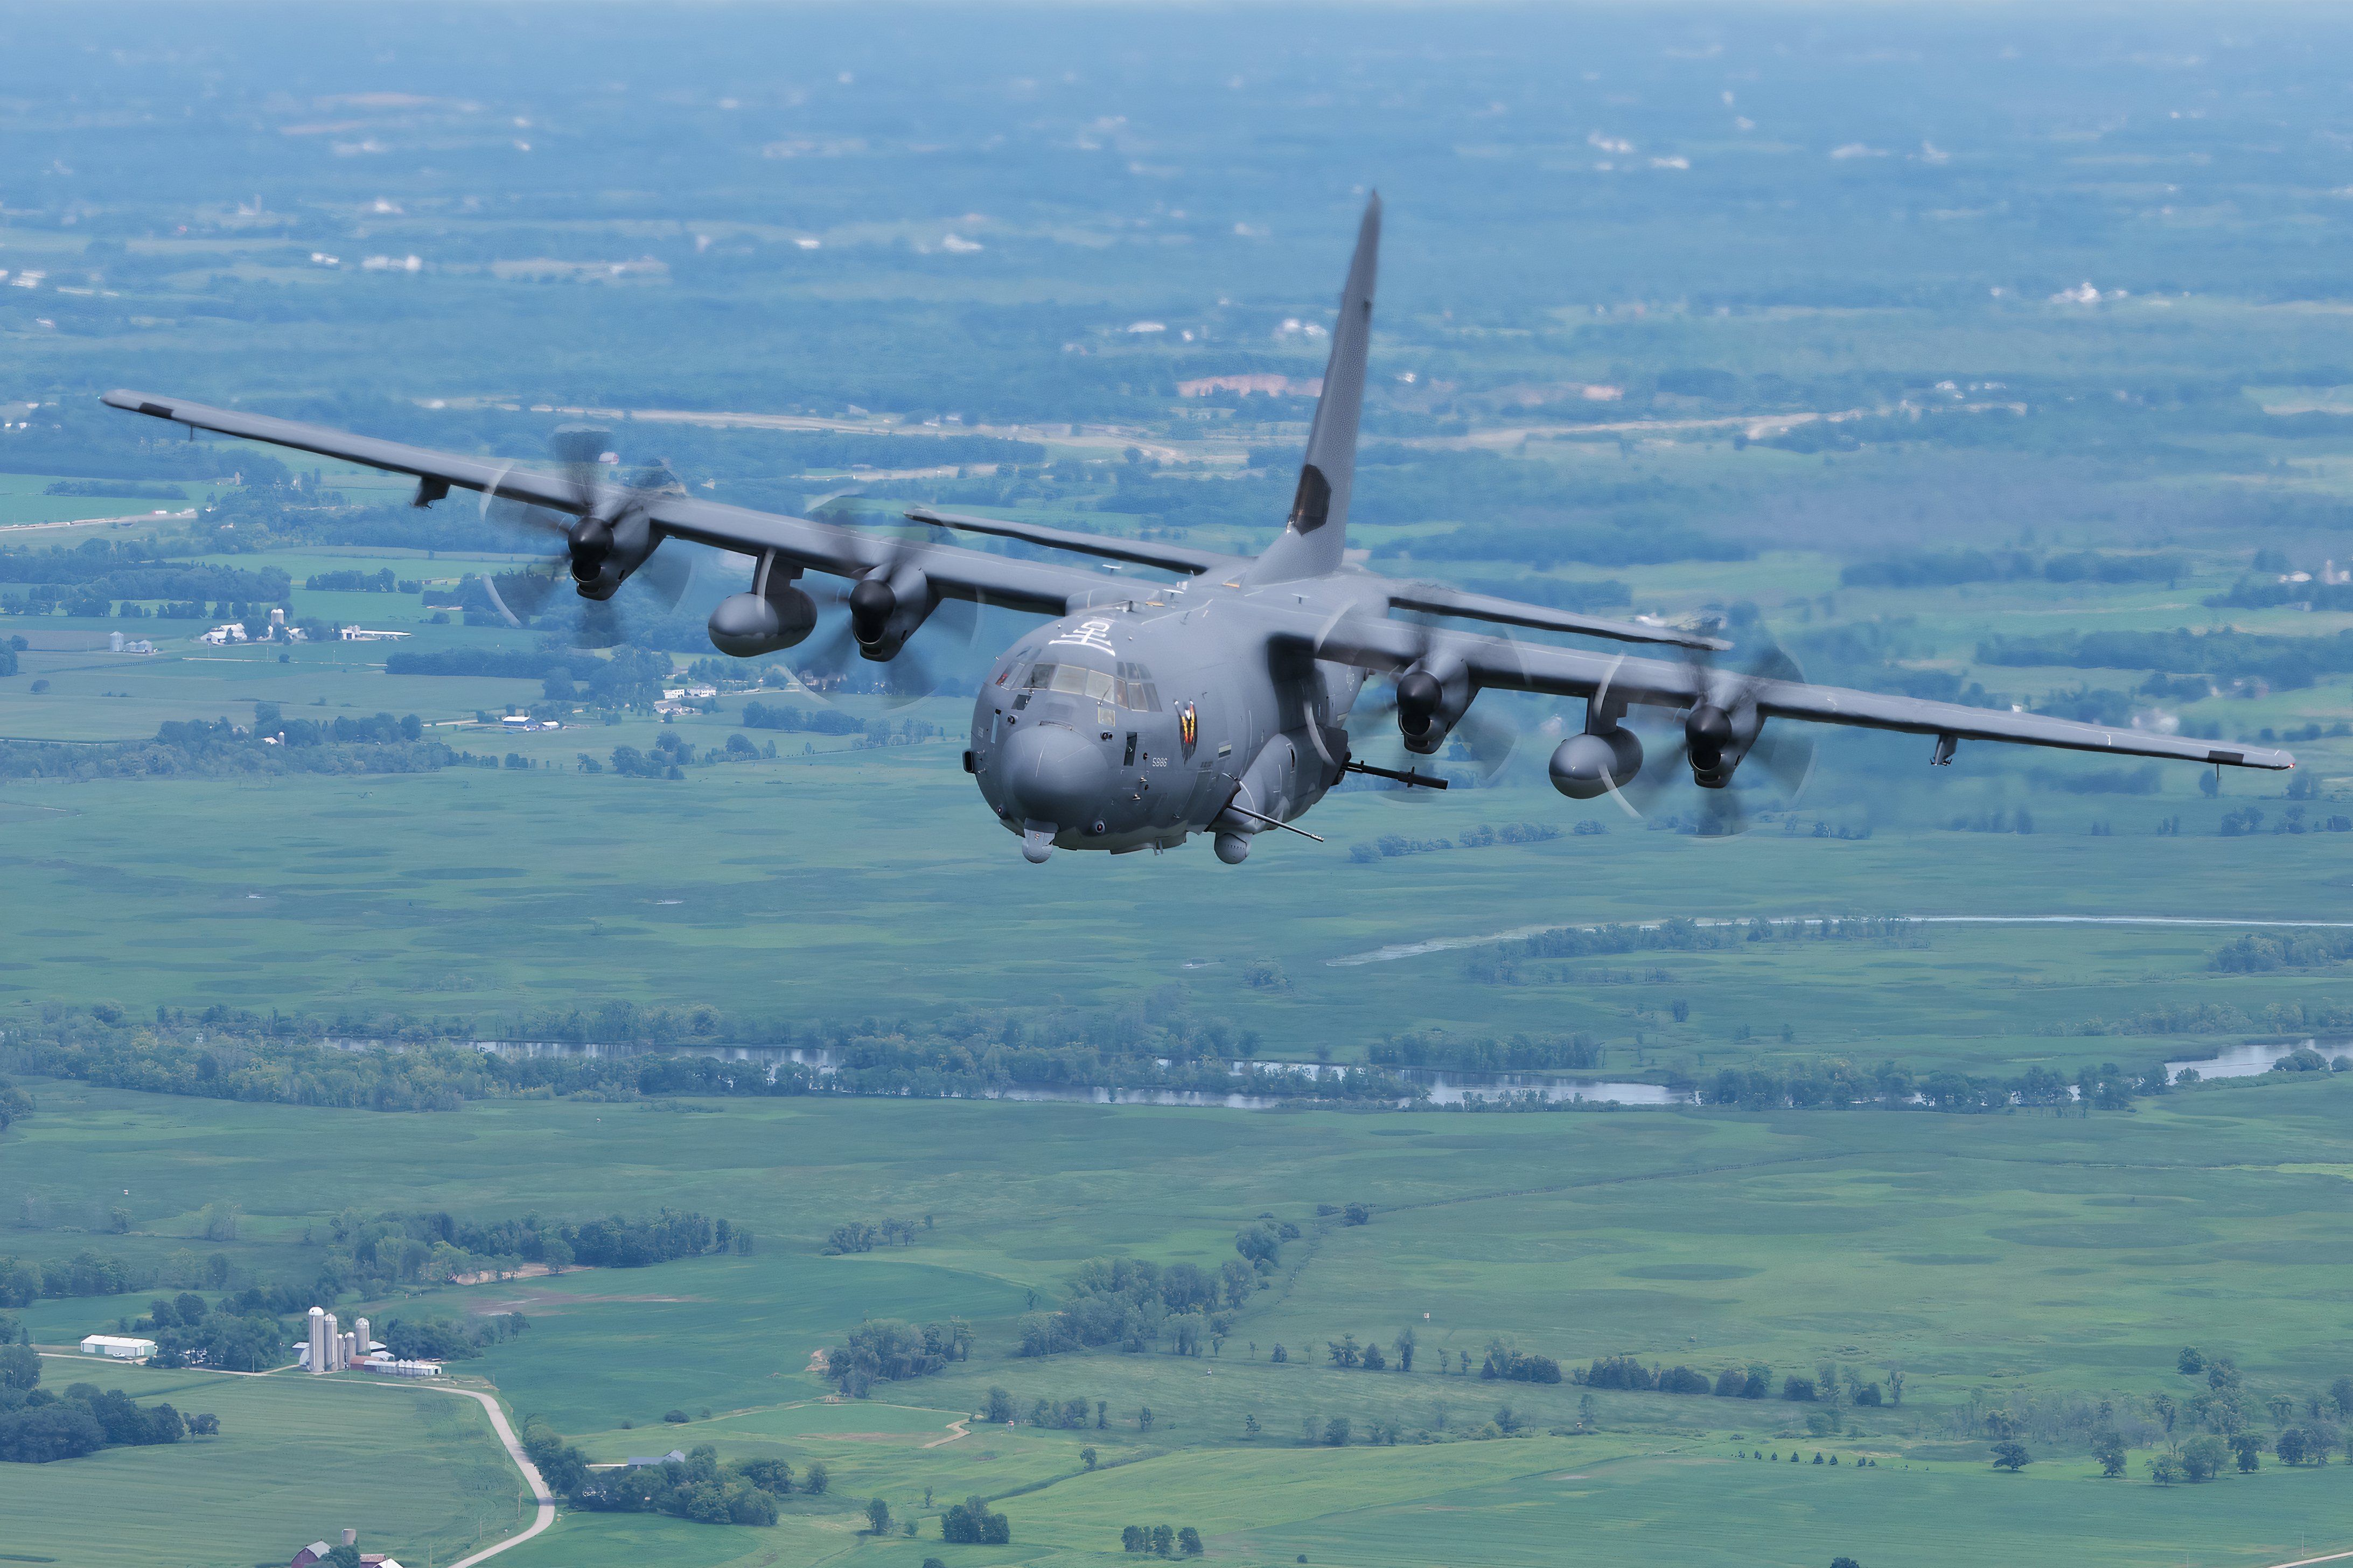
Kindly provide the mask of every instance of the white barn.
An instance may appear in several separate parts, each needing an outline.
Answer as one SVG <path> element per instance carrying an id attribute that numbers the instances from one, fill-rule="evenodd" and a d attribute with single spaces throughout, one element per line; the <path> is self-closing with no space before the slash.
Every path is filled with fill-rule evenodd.
<path id="1" fill-rule="evenodd" d="M 147 1339 L 93 1334 L 83 1338 L 79 1347 L 82 1353 L 127 1360 L 143 1360 L 155 1354 L 158 1347 L 156 1342 Z"/>

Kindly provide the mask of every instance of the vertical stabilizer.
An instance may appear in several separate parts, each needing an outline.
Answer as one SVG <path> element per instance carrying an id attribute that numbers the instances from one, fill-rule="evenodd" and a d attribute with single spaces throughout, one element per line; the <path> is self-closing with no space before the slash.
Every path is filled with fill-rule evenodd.
<path id="1" fill-rule="evenodd" d="M 1254 581 L 1286 581 L 1335 572 L 1342 563 L 1366 376 L 1382 209 L 1377 191 L 1367 203 L 1342 296 L 1327 366 L 1292 509 L 1283 534 L 1260 558 L 1247 574 Z"/>

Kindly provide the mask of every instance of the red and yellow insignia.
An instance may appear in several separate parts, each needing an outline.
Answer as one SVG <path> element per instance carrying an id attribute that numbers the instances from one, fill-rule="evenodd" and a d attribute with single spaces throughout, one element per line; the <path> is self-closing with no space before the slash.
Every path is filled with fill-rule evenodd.
<path id="1" fill-rule="evenodd" d="M 1179 705 L 1178 712 L 1181 744 L 1189 749 L 1198 742 L 1198 721 L 1194 703 L 1187 701 Z"/>

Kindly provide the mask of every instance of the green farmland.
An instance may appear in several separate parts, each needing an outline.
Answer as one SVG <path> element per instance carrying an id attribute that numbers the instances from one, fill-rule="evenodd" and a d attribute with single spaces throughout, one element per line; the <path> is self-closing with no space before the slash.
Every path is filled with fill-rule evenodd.
<path id="1" fill-rule="evenodd" d="M 235 7 L 121 1 L 0 12 L 7 178 L 0 193 L 0 1568 L 272 1568 L 322 1538 L 436 1568 L 502 1546 L 535 1512 L 480 1394 L 557 1477 L 554 1522 L 485 1568 L 2273 1568 L 2353 1547 L 2353 15 L 2334 7 L 1164 5 Z M 1339 264 L 1375 187 L 1386 212 L 1356 462 L 1327 471 L 1351 564 L 1469 594 L 1726 633 L 1725 672 L 1779 649 L 1813 682 L 2296 755 L 2287 773 L 2072 753 L 1818 728 L 1810 769 L 1744 762 L 1729 795 L 1700 793 L 1672 711 L 1631 713 L 1651 764 L 1627 805 L 1565 799 L 1546 765 L 1586 704 L 1479 691 L 1439 795 L 1343 787 L 1229 868 L 1209 847 L 1028 864 L 959 765 L 981 680 L 1037 620 L 997 605 L 917 627 L 902 706 L 834 638 L 843 584 L 809 575 L 823 629 L 758 660 L 719 658 L 706 619 L 754 569 L 685 541 L 602 612 L 568 592 L 550 523 L 317 455 L 203 437 L 104 405 L 121 387 L 519 465 L 910 538 L 917 505 L 1201 551 L 1257 552 L 1299 504 Z M 447 1380 L 261 1372 L 319 1306 Z M 1349 741 L 1369 761 L 1398 743 L 1376 674 Z M 80 1357 L 90 1333 L 156 1336 L 154 1366 Z M 1156 596 L 1162 571 L 1097 558 L 1086 580 Z M 160 1403 L 221 1426 L 171 1442 Z"/>
<path id="2" fill-rule="evenodd" d="M 47 1359 L 45 1384 L 59 1387 L 77 1380 L 220 1417 L 222 1435 L 164 1447 L 122 1448 L 58 1465 L 0 1467 L 0 1517 L 7 1521 L 0 1562 L 50 1562 L 110 1568 L 158 1563 L 207 1567 L 289 1558 L 304 1544 L 350 1527 L 375 1552 L 396 1541 L 400 1553 L 447 1563 L 513 1530 L 519 1481 L 475 1402 L 424 1388 L 315 1382 L 286 1373 L 251 1377 L 89 1363 L 78 1356 Z"/>
<path id="3" fill-rule="evenodd" d="M 776 1533 L 572 1512 L 521 1562 L 617 1562 L 657 1541 L 681 1563 L 912 1561 L 937 1548 L 860 1538 L 851 1510 L 874 1495 L 924 1521 L 968 1491 L 1002 1499 L 1021 1550 L 968 1561 L 1110 1562 L 1124 1523 L 1193 1523 L 1225 1561 L 1510 1563 L 1567 1528 L 1598 1563 L 1649 1562 L 1665 1541 L 1694 1562 L 1805 1563 L 1897 1538 L 1932 1563 L 1961 1564 L 1993 1545 L 2011 1562 L 2267 1563 L 2342 1533 L 2348 1469 L 2280 1469 L 2165 1491 L 2140 1477 L 2104 1483 L 2081 1451 L 2044 1444 L 2022 1476 L 1990 1471 L 1968 1413 L 1999 1405 L 2028 1423 L 2076 1399 L 2129 1407 L 2185 1384 L 2171 1364 L 2182 1343 L 2233 1354 L 2255 1391 L 2300 1398 L 2353 1365 L 2341 1228 L 2353 1156 L 2343 1080 L 2189 1092 L 2137 1113 L 2078 1117 L 1683 1112 L 1464 1118 L 873 1101 L 712 1103 L 705 1115 L 655 1115 L 628 1105 L 500 1102 L 425 1118 L 198 1102 L 39 1083 L 43 1110 L 0 1144 L 0 1190 L 37 1194 L 57 1213 L 103 1186 L 131 1188 L 133 1245 L 183 1247 L 196 1203 L 237 1203 L 250 1218 L 236 1250 L 241 1273 L 299 1279 L 336 1212 L 381 1198 L 375 1173 L 405 1162 L 404 1203 L 462 1211 L 596 1214 L 662 1202 L 732 1215 L 764 1238 L 754 1254 L 452 1289 L 343 1308 L 375 1315 L 523 1312 L 530 1331 L 455 1370 L 569 1435 L 596 1462 L 696 1444 L 830 1470 L 828 1496 L 793 1499 Z M 1238 1223 L 1268 1211 L 1306 1232 L 1213 1354 L 1013 1356 L 1016 1319 L 1093 1255 L 1217 1266 Z M 1500 1336 L 1571 1364 L 1618 1352 L 1696 1366 L 1851 1364 L 1873 1382 L 1905 1372 L 1903 1405 L 1842 1408 L 1835 1434 L 1810 1433 L 1804 1405 L 1495 1383 L 1437 1367 Z M 810 1358 L 863 1317 L 956 1315 L 979 1331 L 972 1361 L 841 1404 Z M 268 1465 L 230 1397 L 439 1409 L 427 1390 L 351 1389 L 284 1372 L 263 1380 L 138 1373 L 183 1405 L 216 1387 L 227 1433 L 196 1453 Z M 1072 1432 L 968 1423 L 994 1386 L 1034 1399 L 1103 1401 L 1106 1426 Z M 1537 1436 L 1340 1450 L 1301 1443 L 1303 1422 L 1475 1437 L 1504 1405 Z M 400 1441 L 486 1474 L 463 1495 L 497 1500 L 496 1450 L 453 1400 L 444 1426 Z M 839 1220 L 892 1210 L 934 1217 L 912 1247 L 831 1258 L 816 1247 Z M 1322 1347 L 1344 1333 L 1382 1342 L 1411 1325 L 1421 1351 L 1411 1374 L 1334 1369 Z M 36 1339 L 58 1342 L 108 1324 L 113 1306 L 83 1299 L 27 1310 Z M 1317 1201 L 1375 1205 L 1363 1227 L 1316 1218 Z M 448 1533 L 385 1524 L 400 1552 Z M 1798 1447 L 1841 1456 L 1839 1469 L 1786 1467 Z M 88 1246 L 67 1233 L 17 1234 L 10 1245 Z M 1462 1536 L 1463 1514 L 1510 1522 Z"/>

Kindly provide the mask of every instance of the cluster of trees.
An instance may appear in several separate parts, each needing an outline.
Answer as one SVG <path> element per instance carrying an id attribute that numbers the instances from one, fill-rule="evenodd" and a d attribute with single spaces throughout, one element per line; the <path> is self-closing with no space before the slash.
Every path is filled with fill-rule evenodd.
<path id="1" fill-rule="evenodd" d="M 0 1079 L 0 1132 L 5 1132 L 14 1122 L 32 1113 L 36 1108 L 35 1101 L 29 1094 L 5 1079 Z"/>
<path id="2" fill-rule="evenodd" d="M 1550 824 L 1525 822 L 1494 826 L 1482 824 L 1464 831 L 1455 840 L 1440 837 L 1424 839 L 1392 834 L 1370 842 L 1351 845 L 1349 858 L 1356 863 L 1374 863 L 1381 859 L 1463 848 L 1489 847 L 1500 844 L 1525 844 L 1549 841 L 1562 837 L 1563 829 Z"/>
<path id="3" fill-rule="evenodd" d="M 421 592 L 422 584 L 416 581 L 396 580 L 388 565 L 372 574 L 358 569 L 314 574 L 306 578 L 303 586 L 306 591 L 345 593 L 391 593 L 414 594 Z"/>
<path id="4" fill-rule="evenodd" d="M 842 1343 L 823 1351 L 825 1370 L 843 1394 L 867 1398 L 874 1383 L 905 1381 L 940 1371 L 952 1363 L 968 1359 L 975 1336 L 972 1329 L 958 1316 L 945 1321 L 927 1323 L 920 1327 L 897 1319 L 868 1320 L 849 1331 Z"/>
<path id="5" fill-rule="evenodd" d="M 381 1331 L 386 1349 L 398 1359 L 443 1361 L 476 1359 L 486 1347 L 516 1337 L 529 1329 L 526 1318 L 517 1311 L 470 1321 L 440 1317 L 412 1318 L 394 1317 L 383 1323 Z"/>
<path id="6" fill-rule="evenodd" d="M 1571 1381 L 1586 1387 L 1760 1401 L 1777 1396 L 1772 1367 L 1762 1363 L 1727 1367 L 1713 1379 L 1687 1365 L 1647 1366 L 1630 1355 L 1602 1357 L 1571 1373 Z M 1813 1377 L 1792 1373 L 1781 1379 L 1777 1397 L 1790 1403 L 1847 1403 L 1863 1408 L 1902 1403 L 1903 1375 L 1899 1369 L 1889 1373 L 1892 1400 L 1883 1394 L 1880 1382 L 1864 1380 L 1854 1369 L 1826 1362 L 1819 1365 Z"/>
<path id="7" fill-rule="evenodd" d="M 169 551 L 147 542 L 90 539 L 70 546 L 0 551 L 0 583 L 26 585 L 22 594 L 0 597 L 6 613 L 49 615 L 62 604 L 72 613 L 111 614 L 111 601 L 198 601 L 192 608 L 200 616 L 207 600 L 241 609 L 249 606 L 265 617 L 268 607 L 285 605 L 292 585 L 288 573 L 273 566 L 253 571 L 186 560 L 186 551 Z"/>
<path id="8" fill-rule="evenodd" d="M 752 1250 L 754 1234 L 735 1221 L 664 1207 L 655 1215 L 631 1217 L 617 1215 L 579 1222 L 547 1220 L 535 1214 L 495 1221 L 478 1221 L 439 1211 L 341 1212 L 332 1223 L 330 1248 L 321 1268 L 320 1286 L 329 1300 L 344 1290 L 376 1296 L 393 1286 L 421 1282 L 445 1282 L 480 1276 L 511 1277 L 529 1264 L 557 1273 L 573 1267 L 638 1268 L 682 1258 Z"/>
<path id="9" fill-rule="evenodd" d="M 522 1439 L 524 1449 L 551 1489 L 566 1496 L 575 1507 L 596 1511 L 656 1512 L 703 1522 L 765 1526 L 776 1522 L 778 1500 L 795 1490 L 790 1467 L 782 1460 L 764 1458 L 720 1464 L 715 1447 L 699 1444 L 681 1460 L 592 1472 L 579 1451 L 541 1420 L 527 1420 Z M 823 1467 L 808 1466 L 800 1490 L 821 1494 L 828 1485 Z"/>
<path id="10" fill-rule="evenodd" d="M 1589 1035 L 1516 1034 L 1503 1041 L 1491 1037 L 1456 1037 L 1432 1031 L 1419 1030 L 1389 1035 L 1367 1046 L 1367 1059 L 1375 1065 L 1442 1068 L 1470 1071 L 1503 1071 L 1592 1068 L 1600 1064 L 1603 1047 Z"/>
<path id="11" fill-rule="evenodd" d="M 38 1386 L 42 1363 L 27 1345 L 11 1344 L 0 1348 L 0 1462 L 42 1463 L 83 1457 L 110 1446 L 147 1446 L 176 1443 L 190 1436 L 209 1436 L 220 1432 L 217 1417 L 207 1413 L 185 1416 L 167 1403 L 142 1406 L 118 1390 L 102 1392 L 89 1383 L 73 1383 L 60 1397 Z"/>
<path id="12" fill-rule="evenodd" d="M 2183 628 L 2169 632 L 2107 631 L 2023 637 L 1998 636 L 1980 642 L 1976 651 L 1978 663 L 2000 666 L 2143 669 L 2264 680 L 2278 689 L 2309 687 L 2324 675 L 2353 670 L 2353 631 L 2327 637 L 2287 637 L 2221 630 L 2200 633 Z"/>
<path id="13" fill-rule="evenodd" d="M 398 721 L 387 713 L 370 719 L 338 718 L 325 723 L 301 719 L 278 722 L 267 730 L 233 723 L 230 720 L 164 721 L 153 740 L 79 744 L 37 742 L 0 742 L 0 777 L 60 779 L 264 776 L 294 773 L 414 773 L 460 766 L 498 767 L 500 759 L 453 749 L 440 741 L 423 739 L 421 724 L 413 715 Z M 287 735 L 282 744 L 274 739 L 281 728 Z"/>
<path id="14" fill-rule="evenodd" d="M 834 735 L 844 735 L 861 732 L 867 728 L 864 721 L 835 709 L 809 710 L 788 704 L 767 705 L 754 700 L 745 703 L 740 721 L 745 728 Z"/>
<path id="15" fill-rule="evenodd" d="M 2221 945 L 2210 958 L 2209 967 L 2217 973 L 2265 973 L 2283 968 L 2309 968 L 2353 958 L 2353 931 L 2335 931 L 2250 933 Z"/>
<path id="16" fill-rule="evenodd" d="M 255 1373 L 282 1363 L 289 1337 L 279 1314 L 308 1309 L 290 1293 L 278 1298 L 264 1290 L 248 1290 L 241 1300 L 223 1299 L 216 1309 L 201 1296 L 188 1291 L 153 1300 L 147 1315 L 132 1325 L 134 1332 L 154 1339 L 159 1349 L 148 1364 L 166 1368 L 199 1366 Z"/>
<path id="17" fill-rule="evenodd" d="M 1228 1064 L 1257 1056 L 1259 1036 L 1190 1011 L 1174 991 L 1101 1012 L 974 1013 L 917 1025 L 871 1019 L 815 1023 L 765 1017 L 729 1018 L 712 1007 L 644 1008 L 618 1001 L 597 1008 L 480 1019 L 394 1016 L 298 1017 L 213 1006 L 199 1014 L 160 1008 L 152 1026 L 131 1020 L 117 1005 L 47 1007 L 0 1047 L 0 1068 L 152 1092 L 389 1110 L 455 1110 L 468 1100 L 551 1093 L 612 1100 L 670 1095 L 764 1096 L 826 1092 L 975 1097 L 1016 1085 L 1137 1087 L 1229 1094 L 1236 1086 Z M 1303 1100 L 1405 1101 L 1424 1094 L 1381 1071 L 1259 1074 L 1251 1091 Z M 795 1061 L 763 1064 L 662 1052 L 661 1047 L 722 1041 L 772 1044 L 826 1055 L 836 1066 L 828 1074 Z M 470 1047 L 483 1037 L 616 1044 L 644 1048 L 644 1056 L 508 1058 Z M 344 1049 L 322 1043 L 359 1037 L 385 1041 L 375 1049 Z"/>
<path id="18" fill-rule="evenodd" d="M 2227 592 L 2205 596 L 2200 603 L 2211 608 L 2264 608 L 2290 605 L 2305 605 L 2316 611 L 2340 611 L 2353 607 L 2353 584 L 2326 584 L 2314 580 L 2299 583 L 2284 582 L 2276 574 L 2266 575 L 2243 575 Z"/>
<path id="19" fill-rule="evenodd" d="M 387 655 L 385 668 L 388 674 L 537 679 L 549 701 L 577 701 L 607 708 L 645 707 L 657 700 L 672 668 L 667 656 L 637 647 L 623 646 L 600 653 L 575 647 L 561 637 L 544 637 L 527 651 L 500 647 L 438 650 L 396 650 Z"/>
<path id="20" fill-rule="evenodd" d="M 1556 1384 L 1562 1381 L 1561 1368 L 1555 1358 L 1520 1351 L 1502 1340 L 1492 1342 L 1481 1365 L 1480 1375 L 1482 1380 L 1503 1380 L 1537 1384 Z"/>
<path id="21" fill-rule="evenodd" d="M 131 1268 L 123 1260 L 85 1248 L 69 1258 L 41 1262 L 12 1257 L 0 1257 L 0 1307 L 23 1307 L 39 1299 L 121 1294 L 139 1288 Z"/>
<path id="22" fill-rule="evenodd" d="M 2176 580 L 2190 572 L 2189 561 L 2177 553 L 2133 554 L 2096 552 L 2064 552 L 2040 558 L 2025 551 L 1905 551 L 1879 560 L 1847 565 L 1841 573 L 1845 586 L 1914 587 L 2038 579 L 2062 584 L 2094 582 L 2115 584 Z"/>
<path id="23" fill-rule="evenodd" d="M 932 1228 L 933 1217 L 927 1214 L 921 1222 L 898 1217 L 887 1218 L 881 1222 L 852 1221 L 835 1226 L 829 1233 L 822 1251 L 828 1256 L 871 1252 L 880 1245 L 909 1246 L 918 1233 Z"/>
<path id="24" fill-rule="evenodd" d="M 1033 1401 L 1026 1415 L 1020 1414 L 1015 1395 L 1001 1386 L 992 1386 L 987 1390 L 982 1408 L 973 1418 L 1001 1426 L 1023 1419 L 1030 1426 L 1044 1429 L 1080 1430 L 1090 1426 L 1100 1431 L 1108 1427 L 1108 1401 L 1071 1397 L 1058 1401 L 1040 1396 Z M 1150 1430 L 1152 1418 L 1148 1406 L 1138 1414 L 1143 1430 Z M 1092 1448 L 1082 1450 L 1082 1457 L 1089 1468 L 1093 1468 Z"/>
<path id="25" fill-rule="evenodd" d="M 1133 1354 L 1151 1351 L 1166 1340 L 1175 1354 L 1199 1354 L 1204 1343 L 1219 1344 L 1230 1327 L 1230 1317 L 1258 1286 L 1260 1272 L 1271 1272 L 1286 1229 L 1295 1238 L 1297 1227 L 1261 1222 L 1243 1230 L 1236 1245 L 1250 1248 L 1213 1273 L 1189 1262 L 1163 1266 L 1137 1258 L 1092 1259 L 1081 1266 L 1059 1310 L 1028 1313 L 1020 1320 L 1018 1355 L 1041 1356 L 1088 1346 L 1115 1344 Z"/>
<path id="26" fill-rule="evenodd" d="M 1007 1515 L 988 1509 L 981 1497 L 974 1495 L 946 1510 L 942 1518 L 943 1539 L 953 1543 L 997 1545 L 1010 1543 L 1010 1527 Z"/>
<path id="27" fill-rule="evenodd" d="M 181 485 L 111 479 L 59 479 L 44 486 L 43 494 L 56 496 L 150 500 L 188 500 L 186 489 Z"/>
<path id="28" fill-rule="evenodd" d="M 2113 1062 L 2080 1068 L 2072 1079 L 2038 1066 L 2008 1079 L 1942 1069 L 1922 1075 L 1892 1061 L 1866 1069 L 1841 1059 L 1723 1068 L 1695 1086 L 1702 1103 L 1754 1110 L 1782 1108 L 1841 1108 L 1874 1104 L 1893 1109 L 1917 1104 L 1932 1110 L 1968 1113 L 2007 1110 L 2014 1107 L 2049 1107 L 2087 1115 L 2092 1110 L 2126 1110 L 2136 1096 L 2167 1092 L 2162 1068 L 2145 1075 L 2126 1072 Z M 2079 1032 L 2108 1033 L 2104 1026 Z"/>
<path id="29" fill-rule="evenodd" d="M 1122 1528 L 1121 1548 L 1126 1553 L 1167 1558 L 1174 1556 L 1199 1556 L 1206 1551 L 1198 1528 L 1189 1525 L 1173 1530 L 1167 1524 L 1153 1526 L 1131 1525 Z"/>

